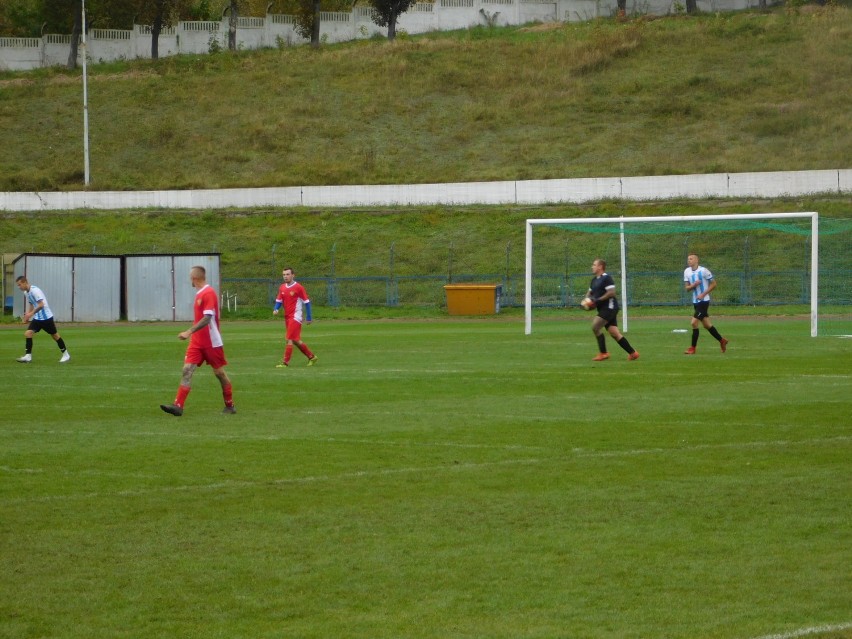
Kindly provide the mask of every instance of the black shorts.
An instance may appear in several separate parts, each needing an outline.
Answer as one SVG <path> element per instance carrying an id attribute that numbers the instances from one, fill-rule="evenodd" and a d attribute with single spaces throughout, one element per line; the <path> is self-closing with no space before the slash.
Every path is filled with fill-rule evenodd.
<path id="1" fill-rule="evenodd" d="M 617 327 L 617 318 L 618 310 L 611 309 L 607 308 L 598 309 L 597 315 L 605 321 L 605 326 L 607 329 L 611 327 Z"/>
<path id="2" fill-rule="evenodd" d="M 55 325 L 54 319 L 52 317 L 46 320 L 31 320 L 28 329 L 36 333 L 43 330 L 50 335 L 55 335 L 58 331 Z"/>
<path id="3" fill-rule="evenodd" d="M 700 302 L 694 303 L 694 312 L 693 317 L 698 320 L 702 320 L 705 318 L 709 317 L 709 309 L 710 301 L 702 301 Z"/>

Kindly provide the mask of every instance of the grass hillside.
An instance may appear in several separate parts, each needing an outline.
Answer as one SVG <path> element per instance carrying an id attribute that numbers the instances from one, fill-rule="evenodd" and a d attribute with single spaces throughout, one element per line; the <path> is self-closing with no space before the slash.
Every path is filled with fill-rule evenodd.
<path id="1" fill-rule="evenodd" d="M 852 268 L 848 249 L 852 211 L 848 197 L 742 202 L 727 201 L 644 204 L 610 202 L 587 206 L 426 208 L 351 210 L 164 211 L 0 213 L 0 254 L 25 252 L 99 254 L 222 252 L 222 276 L 230 278 L 278 278 L 285 263 L 293 266 L 302 277 L 332 275 L 366 277 L 394 273 L 398 275 L 503 274 L 522 276 L 524 264 L 525 219 L 532 217 L 565 217 L 716 214 L 800 211 L 819 211 L 821 216 L 846 219 L 845 249 L 833 252 L 832 264 L 839 268 Z M 655 240 L 661 268 L 684 268 L 680 245 L 684 237 L 665 235 Z M 557 261 L 563 253 L 568 234 L 560 231 L 549 243 Z M 786 252 L 782 247 L 770 256 L 769 268 L 788 268 Z M 702 250 L 712 250 L 719 260 L 724 247 L 706 243 Z M 610 259 L 617 259 L 617 238 L 604 243 L 612 248 Z M 586 273 L 588 258 L 584 256 L 578 268 Z M 791 236 L 786 240 L 802 244 L 801 237 Z M 826 238 L 823 251 L 832 243 Z M 586 242 L 589 251 L 598 251 Z"/>
<path id="2" fill-rule="evenodd" d="M 836 168 L 849 166 L 852 136 L 848 104 L 848 78 L 852 76 L 852 21 L 847 6 L 730 14 L 470 30 L 408 38 L 393 43 L 371 40 L 311 49 L 307 47 L 174 58 L 90 66 L 89 95 L 92 188 L 101 190 L 436 182 Z M 0 73 L 0 134 L 7 152 L 0 155 L 0 190 L 58 190 L 83 188 L 81 73 L 52 69 L 26 73 Z"/>

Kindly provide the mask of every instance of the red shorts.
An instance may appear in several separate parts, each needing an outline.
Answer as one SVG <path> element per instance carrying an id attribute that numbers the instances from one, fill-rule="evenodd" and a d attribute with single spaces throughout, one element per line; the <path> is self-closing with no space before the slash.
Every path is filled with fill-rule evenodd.
<path id="1" fill-rule="evenodd" d="M 286 339 L 294 341 L 301 341 L 301 332 L 302 326 L 301 322 L 297 321 L 293 319 L 288 319 L 286 322 Z"/>
<path id="2" fill-rule="evenodd" d="M 184 362 L 187 364 L 201 365 L 206 362 L 215 370 L 227 365 L 223 347 L 199 347 L 191 345 L 187 349 Z"/>

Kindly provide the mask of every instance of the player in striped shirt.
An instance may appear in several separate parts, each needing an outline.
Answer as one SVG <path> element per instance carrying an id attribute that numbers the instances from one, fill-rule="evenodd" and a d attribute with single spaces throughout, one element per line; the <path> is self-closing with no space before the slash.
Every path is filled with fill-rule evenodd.
<path id="1" fill-rule="evenodd" d="M 700 332 L 699 322 L 720 344 L 722 354 L 726 352 L 728 340 L 722 337 L 712 323 L 709 316 L 710 293 L 716 288 L 717 284 L 711 271 L 699 264 L 698 254 L 689 254 L 688 259 L 688 266 L 684 271 L 685 290 L 692 292 L 692 300 L 694 308 L 694 313 L 691 321 L 692 331 L 691 346 L 683 353 L 689 355 L 695 354 Z"/>
<path id="2" fill-rule="evenodd" d="M 62 354 L 60 363 L 68 362 L 71 358 L 66 348 L 65 342 L 59 333 L 55 325 L 54 316 L 48 304 L 46 297 L 41 289 L 30 284 L 25 275 L 16 278 L 16 283 L 19 289 L 25 293 L 26 300 L 23 321 L 30 323 L 25 333 L 25 355 L 16 360 L 21 363 L 30 363 L 32 359 L 32 347 L 34 334 L 43 330 L 55 340 Z"/>

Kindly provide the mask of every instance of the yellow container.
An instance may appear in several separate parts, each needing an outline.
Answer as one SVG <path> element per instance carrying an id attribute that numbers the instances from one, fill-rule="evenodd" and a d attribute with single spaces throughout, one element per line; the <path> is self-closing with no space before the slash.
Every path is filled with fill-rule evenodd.
<path id="1" fill-rule="evenodd" d="M 453 284 L 443 286 L 446 293 L 448 314 L 453 315 L 486 315 L 500 313 L 500 297 L 503 289 L 500 285 L 482 284 Z"/>

